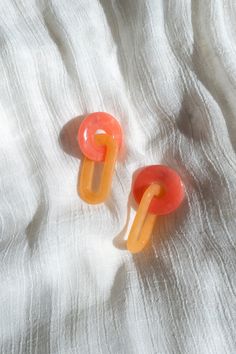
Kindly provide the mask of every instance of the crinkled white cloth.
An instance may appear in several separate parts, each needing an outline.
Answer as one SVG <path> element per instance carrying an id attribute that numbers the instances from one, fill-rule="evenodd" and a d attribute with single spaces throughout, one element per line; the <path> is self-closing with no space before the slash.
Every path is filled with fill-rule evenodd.
<path id="1" fill-rule="evenodd" d="M 236 320 L 236 163 L 235 155 L 236 135 L 236 3 L 232 0 L 37 0 L 2 0 L 0 4 L 0 289 L 0 352 L 4 354 L 36 353 L 123 354 L 236 354 L 235 324 Z M 93 111 L 108 111 L 120 121 L 125 132 L 126 156 L 117 165 L 110 198 L 105 204 L 90 206 L 78 197 L 76 188 L 80 159 L 65 153 L 58 139 L 63 126 L 73 118 Z M 126 237 L 135 213 L 129 197 L 133 173 L 142 166 L 161 163 L 177 170 L 186 185 L 186 200 L 176 213 L 158 219 L 151 247 L 134 257 L 124 249 L 122 239 Z M 76 145 L 75 137 L 77 126 L 75 121 L 72 143 Z M 64 131 L 63 140 L 70 139 Z"/>

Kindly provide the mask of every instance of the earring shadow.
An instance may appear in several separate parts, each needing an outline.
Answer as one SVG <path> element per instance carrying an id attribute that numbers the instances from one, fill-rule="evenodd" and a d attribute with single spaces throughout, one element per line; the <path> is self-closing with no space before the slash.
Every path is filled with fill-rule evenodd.
<path id="1" fill-rule="evenodd" d="M 58 138 L 59 144 L 62 150 L 69 155 L 70 155 L 79 159 L 82 159 L 82 155 L 79 146 L 77 139 L 78 130 L 81 123 L 85 116 L 86 115 L 81 115 L 72 119 L 65 124 L 61 130 Z"/>
<path id="2" fill-rule="evenodd" d="M 83 156 L 80 149 L 77 139 L 78 130 L 80 125 L 82 121 L 85 117 L 85 115 L 81 115 L 72 119 L 65 124 L 61 130 L 58 139 L 59 144 L 62 150 L 67 154 L 81 160 L 83 159 Z M 77 186 L 77 192 L 79 195 L 79 184 L 81 169 L 80 169 L 78 173 Z"/>
<path id="3" fill-rule="evenodd" d="M 131 199 L 132 197 L 131 192 L 128 199 L 127 207 L 127 211 L 126 216 L 127 214 L 125 225 L 118 235 L 115 236 L 113 240 L 113 246 L 118 249 L 122 250 L 126 250 L 127 248 L 126 246 L 127 242 L 125 238 L 128 228 L 130 219 L 131 205 Z"/>
<path id="4" fill-rule="evenodd" d="M 117 234 L 113 240 L 113 245 L 118 249 L 123 250 L 127 250 L 127 240 L 125 240 L 125 237 L 127 233 L 130 219 L 131 208 L 136 209 L 137 209 L 137 204 L 133 196 L 133 192 L 132 192 L 135 179 L 138 174 L 143 168 L 140 168 L 133 173 L 132 180 L 132 184 L 131 191 L 128 198 L 127 209 L 127 216 L 125 225 L 118 235 Z"/>

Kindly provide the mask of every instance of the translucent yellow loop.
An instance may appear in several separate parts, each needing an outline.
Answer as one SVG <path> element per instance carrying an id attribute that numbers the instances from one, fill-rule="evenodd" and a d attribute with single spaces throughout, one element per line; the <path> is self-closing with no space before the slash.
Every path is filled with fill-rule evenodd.
<path id="1" fill-rule="evenodd" d="M 130 252 L 135 253 L 142 251 L 147 244 L 150 239 L 152 232 L 157 216 L 157 215 L 149 213 L 148 212 L 149 207 L 152 200 L 154 196 L 158 196 L 161 192 L 161 187 L 157 184 L 151 184 L 147 189 L 143 195 L 136 214 L 133 224 L 130 231 L 127 243 L 127 247 Z"/>
<path id="2" fill-rule="evenodd" d="M 79 185 L 79 193 L 81 198 L 85 201 L 90 204 L 98 204 L 104 202 L 107 198 L 109 196 L 115 164 L 117 159 L 118 151 L 118 145 L 116 141 L 110 135 L 104 134 L 96 134 L 95 137 L 95 142 L 100 145 L 106 146 L 106 154 L 100 183 L 99 187 L 97 191 L 93 191 L 92 188 L 93 177 L 94 173 L 95 161 L 89 159 L 85 157 L 82 166 Z"/>

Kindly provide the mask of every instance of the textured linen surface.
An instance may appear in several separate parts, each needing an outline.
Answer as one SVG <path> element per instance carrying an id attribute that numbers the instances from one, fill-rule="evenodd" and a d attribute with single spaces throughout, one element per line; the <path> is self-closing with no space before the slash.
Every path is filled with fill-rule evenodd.
<path id="1" fill-rule="evenodd" d="M 235 184 L 236 162 L 235 156 L 236 140 L 236 4 L 234 0 L 60 0 L 45 1 L 29 0 L 0 0 L 0 219 L 0 353 L 10 353 L 153 354 L 232 354 L 236 352 L 235 324 L 236 320 L 236 189 Z M 124 129 L 126 146 L 125 158 L 117 164 L 110 198 L 105 204 L 90 206 L 79 199 L 76 189 L 80 159 L 64 152 L 59 137 L 64 125 L 73 118 L 94 111 L 106 111 L 117 117 Z M 165 163 L 179 172 L 186 186 L 186 200 L 174 214 L 158 219 L 151 247 L 141 254 L 133 256 L 124 249 L 122 241 L 126 237 L 135 214 L 132 201 L 129 196 L 133 173 L 143 165 Z"/>

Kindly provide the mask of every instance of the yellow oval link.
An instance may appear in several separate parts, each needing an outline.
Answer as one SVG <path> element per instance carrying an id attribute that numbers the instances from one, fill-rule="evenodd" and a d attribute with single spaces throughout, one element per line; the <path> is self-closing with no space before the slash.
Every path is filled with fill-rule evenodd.
<path id="1" fill-rule="evenodd" d="M 134 221 L 129 234 L 127 242 L 127 248 L 130 252 L 135 253 L 142 251 L 147 244 L 150 239 L 152 232 L 157 216 L 157 215 L 149 213 L 148 212 L 149 207 L 152 200 L 154 196 L 158 196 L 161 192 L 161 186 L 155 183 L 150 185 L 146 190 L 142 198 L 137 211 Z"/>
<path id="2" fill-rule="evenodd" d="M 85 157 L 82 166 L 79 185 L 79 193 L 81 198 L 85 201 L 90 204 L 97 204 L 101 203 L 105 201 L 109 195 L 110 190 L 112 182 L 112 178 L 118 154 L 118 145 L 116 141 L 110 135 L 104 134 L 96 134 L 95 137 L 95 142 L 100 145 L 106 146 L 106 153 L 100 184 L 97 191 L 93 191 L 92 188 L 93 177 L 94 173 L 95 161 L 89 159 Z"/>

